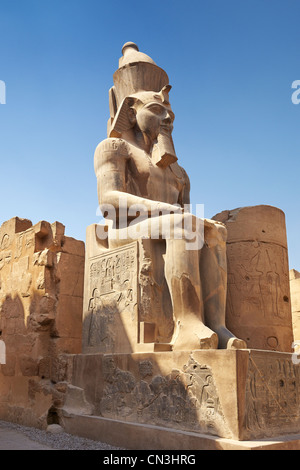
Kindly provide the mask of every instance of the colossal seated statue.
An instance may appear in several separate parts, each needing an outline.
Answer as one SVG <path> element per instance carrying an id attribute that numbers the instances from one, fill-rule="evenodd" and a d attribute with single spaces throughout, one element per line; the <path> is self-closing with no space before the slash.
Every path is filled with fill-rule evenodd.
<path id="1" fill-rule="evenodd" d="M 189 212 L 190 201 L 189 197 L 190 187 L 189 179 L 184 169 L 178 164 L 172 138 L 174 115 L 169 102 L 169 93 L 171 88 L 167 74 L 159 67 L 133 43 L 126 43 L 123 47 L 118 69 L 114 75 L 114 85 L 109 92 L 111 117 L 108 122 L 108 138 L 100 143 L 95 152 L 95 169 L 98 185 L 98 197 L 101 210 L 107 221 L 107 249 L 112 250 L 130 244 L 133 240 L 146 241 L 152 245 L 151 256 L 160 256 L 163 261 L 161 268 L 171 301 L 173 329 L 168 342 L 173 350 L 231 348 L 246 348 L 245 342 L 235 337 L 225 326 L 225 313 L 227 282 L 226 259 L 226 228 L 221 222 L 196 217 Z M 160 334 L 155 334 L 155 341 L 159 341 Z"/>

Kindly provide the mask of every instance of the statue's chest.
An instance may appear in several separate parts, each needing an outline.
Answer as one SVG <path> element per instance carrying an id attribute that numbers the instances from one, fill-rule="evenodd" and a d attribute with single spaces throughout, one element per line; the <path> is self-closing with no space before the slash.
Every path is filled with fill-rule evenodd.
<path id="1" fill-rule="evenodd" d="M 175 175 L 175 174 L 169 167 L 165 169 L 160 168 L 152 163 L 150 158 L 144 155 L 143 157 L 130 159 L 128 167 L 128 183 L 136 189 L 140 194 L 142 196 L 152 199 L 165 201 L 170 203 L 177 199 L 177 198 L 182 186 L 182 180 Z"/>

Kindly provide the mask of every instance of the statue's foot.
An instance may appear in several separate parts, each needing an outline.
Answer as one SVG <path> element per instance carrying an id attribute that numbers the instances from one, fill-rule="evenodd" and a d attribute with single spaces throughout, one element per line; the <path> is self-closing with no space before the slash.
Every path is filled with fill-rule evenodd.
<path id="1" fill-rule="evenodd" d="M 219 339 L 219 348 L 222 349 L 246 349 L 247 345 L 245 341 L 238 338 L 233 335 L 227 328 L 223 326 L 218 329 L 217 332 Z"/>
<path id="2" fill-rule="evenodd" d="M 199 328 L 193 328 L 195 329 L 191 332 L 196 338 L 196 345 L 199 344 L 199 349 L 217 349 L 219 340 L 217 334 L 204 325 L 200 325 L 202 326 Z"/>
<path id="3" fill-rule="evenodd" d="M 247 348 L 247 344 L 245 341 L 235 337 L 234 337 L 230 339 L 229 340 L 227 344 L 227 349 L 245 349 Z"/>
<path id="4" fill-rule="evenodd" d="M 178 324 L 177 334 L 174 340 L 173 346 L 173 350 L 184 350 L 207 349 L 218 349 L 218 335 L 213 331 L 200 322 L 190 324 L 188 323 L 184 325 Z"/>

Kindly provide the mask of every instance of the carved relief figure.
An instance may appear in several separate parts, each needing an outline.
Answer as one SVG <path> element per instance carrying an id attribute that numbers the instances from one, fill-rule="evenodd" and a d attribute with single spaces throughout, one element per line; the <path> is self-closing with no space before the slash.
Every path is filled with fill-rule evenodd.
<path id="1" fill-rule="evenodd" d="M 211 369 L 205 365 L 201 365 L 191 358 L 187 365 L 183 365 L 183 370 L 174 370 L 166 376 L 158 375 L 153 375 L 151 364 L 144 365 L 140 368 L 143 372 L 143 377 L 135 375 L 116 366 L 113 359 L 105 355 L 104 362 L 105 380 L 102 397 L 99 406 L 99 413 L 105 417 L 117 419 L 126 416 L 126 420 L 143 423 L 148 423 L 196 431 L 203 431 L 210 434 L 219 435 L 227 431 L 226 423 L 215 384 Z"/>
<path id="2" fill-rule="evenodd" d="M 4 234 L 4 237 L 3 235 L 2 240 L 0 244 L 0 249 L 3 250 L 7 248 L 8 248 L 8 247 L 10 243 L 10 239 L 8 234 Z"/>
<path id="3" fill-rule="evenodd" d="M 189 249 L 199 225 L 199 219 L 183 209 L 190 204 L 189 195 L 190 186 L 189 179 L 185 171 L 178 163 L 172 139 L 174 116 L 169 100 L 170 85 L 167 74 L 155 64 L 151 58 L 140 52 L 134 43 L 126 43 L 123 47 L 123 56 L 120 60 L 120 66 L 114 75 L 114 86 L 109 92 L 111 116 L 108 123 L 108 138 L 99 144 L 95 153 L 95 168 L 98 184 L 98 195 L 100 208 L 108 220 L 111 212 L 107 209 L 111 204 L 116 210 L 116 219 L 111 221 L 108 231 L 108 248 L 113 249 L 132 242 L 128 233 L 128 226 L 142 237 L 151 239 L 151 232 L 154 222 L 158 232 L 158 237 L 165 244 L 164 273 L 172 301 L 174 325 L 174 333 L 171 342 L 173 349 L 228 348 L 246 348 L 245 342 L 236 338 L 225 326 L 225 311 L 227 280 L 226 257 L 226 227 L 221 223 L 206 219 L 202 220 L 204 227 L 204 242 L 199 249 Z M 125 210 L 126 216 L 126 225 L 120 216 Z M 187 219 L 191 222 L 188 230 L 185 223 Z M 134 204 L 136 209 L 132 211 Z"/>
<path id="4" fill-rule="evenodd" d="M 91 317 L 89 335 L 88 340 L 90 345 L 92 346 L 97 343 L 97 336 L 100 335 L 100 328 L 101 330 L 100 320 L 99 316 L 97 314 L 99 310 L 101 307 L 101 300 L 99 291 L 96 287 L 93 291 L 92 296 L 89 303 L 89 309 L 91 312 Z"/>
<path id="5" fill-rule="evenodd" d="M 246 405 L 245 424 L 250 436 L 254 433 L 271 432 L 276 427 L 282 432 L 295 430 L 299 429 L 300 412 L 299 411 L 299 369 L 288 359 L 280 359 L 272 361 L 261 358 L 255 361 L 251 360 L 249 370 L 246 386 Z"/>

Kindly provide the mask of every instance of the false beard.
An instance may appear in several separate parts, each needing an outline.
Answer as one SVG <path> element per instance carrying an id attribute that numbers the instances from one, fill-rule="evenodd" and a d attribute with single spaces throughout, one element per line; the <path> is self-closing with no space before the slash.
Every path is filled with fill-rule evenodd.
<path id="1" fill-rule="evenodd" d="M 152 153 L 152 160 L 154 164 L 161 168 L 165 168 L 171 164 L 176 162 L 178 159 L 175 152 L 172 136 L 170 130 L 166 128 L 162 128 L 157 138 L 157 140 L 153 146 Z"/>

